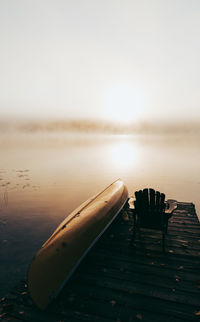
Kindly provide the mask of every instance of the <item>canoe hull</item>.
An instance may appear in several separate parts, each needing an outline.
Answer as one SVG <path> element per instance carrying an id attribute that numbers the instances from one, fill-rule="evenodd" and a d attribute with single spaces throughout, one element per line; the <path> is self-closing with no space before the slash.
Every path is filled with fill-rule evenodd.
<path id="1" fill-rule="evenodd" d="M 30 294 L 37 306 L 42 309 L 45 309 L 49 303 L 57 295 L 71 275 L 83 258 L 120 211 L 127 200 L 128 196 L 128 192 L 126 187 L 121 180 L 117 180 L 103 191 L 83 204 L 68 216 L 60 225 L 35 256 L 29 270 L 28 277 L 28 283 Z"/>

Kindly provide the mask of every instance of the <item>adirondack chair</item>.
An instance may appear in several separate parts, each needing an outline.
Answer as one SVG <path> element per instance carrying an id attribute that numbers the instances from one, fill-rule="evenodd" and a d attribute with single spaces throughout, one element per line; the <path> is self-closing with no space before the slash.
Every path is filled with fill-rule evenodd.
<path id="1" fill-rule="evenodd" d="M 132 209 L 133 217 L 133 232 L 131 240 L 131 245 L 134 245 L 135 237 L 138 231 L 140 235 L 140 228 L 153 229 L 162 231 L 162 248 L 165 253 L 165 234 L 167 234 L 168 228 L 168 222 L 169 218 L 173 215 L 173 211 L 177 208 L 177 201 L 170 199 L 165 202 L 165 194 L 150 188 L 151 189 L 146 189 L 135 192 L 135 196 L 136 200 L 129 202 L 129 208 Z"/>

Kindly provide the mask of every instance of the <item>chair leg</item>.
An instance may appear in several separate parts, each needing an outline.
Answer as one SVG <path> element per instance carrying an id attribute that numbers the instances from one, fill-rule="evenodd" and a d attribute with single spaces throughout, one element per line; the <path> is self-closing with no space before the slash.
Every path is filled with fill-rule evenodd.
<path id="1" fill-rule="evenodd" d="M 168 234 L 168 220 L 166 223 L 165 233 Z"/>
<path id="2" fill-rule="evenodd" d="M 138 227 L 138 239 L 141 240 L 141 235 L 140 224 Z"/>
<path id="3" fill-rule="evenodd" d="M 136 232 L 136 218 L 134 215 L 133 229 L 132 237 L 131 238 L 130 245 L 132 246 L 135 240 Z"/>
<path id="4" fill-rule="evenodd" d="M 164 254 L 165 252 L 165 227 L 162 232 L 162 248 Z"/>

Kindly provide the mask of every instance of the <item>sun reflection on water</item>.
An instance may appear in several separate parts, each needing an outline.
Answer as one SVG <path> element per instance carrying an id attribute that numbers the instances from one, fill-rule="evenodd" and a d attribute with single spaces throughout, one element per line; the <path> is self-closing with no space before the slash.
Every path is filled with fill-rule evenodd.
<path id="1" fill-rule="evenodd" d="M 138 153 L 138 148 L 136 143 L 128 138 L 127 139 L 127 135 L 126 138 L 120 138 L 120 140 L 112 144 L 112 145 L 109 150 L 109 160 L 113 167 L 117 168 L 118 169 L 123 169 L 130 170 L 130 168 L 134 168 L 136 165 L 138 161 L 139 156 Z"/>

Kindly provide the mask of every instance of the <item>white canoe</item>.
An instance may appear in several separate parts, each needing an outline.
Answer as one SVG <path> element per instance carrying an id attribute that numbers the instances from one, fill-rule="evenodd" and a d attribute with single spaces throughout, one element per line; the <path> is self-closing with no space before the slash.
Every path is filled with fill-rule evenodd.
<path id="1" fill-rule="evenodd" d="M 31 297 L 37 306 L 41 309 L 45 309 L 51 300 L 56 297 L 79 264 L 83 258 L 98 239 L 111 223 L 123 207 L 128 197 L 128 192 L 126 187 L 121 180 L 117 180 L 100 193 L 88 200 L 75 210 L 62 222 L 51 236 L 43 245 L 34 258 L 29 270 L 28 277 L 28 284 Z"/>

